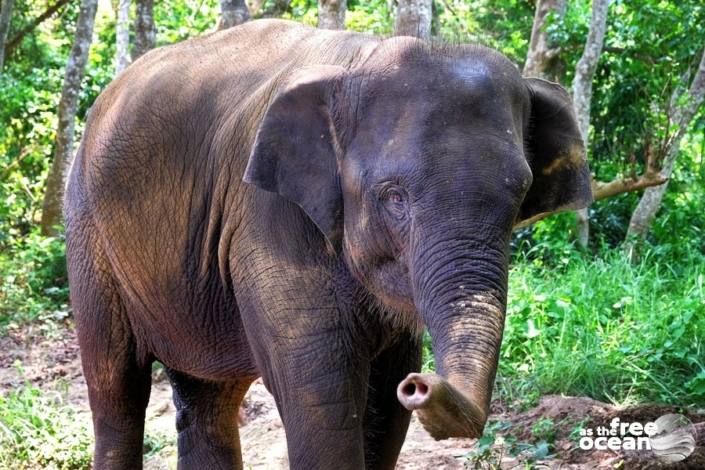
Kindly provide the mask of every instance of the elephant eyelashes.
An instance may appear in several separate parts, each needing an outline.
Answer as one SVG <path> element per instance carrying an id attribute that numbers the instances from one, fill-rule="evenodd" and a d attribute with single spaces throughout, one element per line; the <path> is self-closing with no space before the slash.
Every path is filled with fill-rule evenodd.
<path id="1" fill-rule="evenodd" d="M 401 188 L 395 187 L 388 187 L 383 190 L 380 195 L 380 199 L 386 212 L 394 218 L 398 220 L 404 220 L 408 215 L 408 206 L 407 201 L 408 199 L 406 193 Z"/>

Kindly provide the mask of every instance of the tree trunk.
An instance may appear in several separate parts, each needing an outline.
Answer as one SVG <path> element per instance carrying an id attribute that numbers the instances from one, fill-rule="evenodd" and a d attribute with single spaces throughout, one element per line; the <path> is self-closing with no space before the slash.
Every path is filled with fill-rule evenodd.
<path id="1" fill-rule="evenodd" d="M 136 0 L 136 7 L 135 30 L 135 45 L 132 52 L 132 60 L 133 62 L 142 55 L 155 47 L 156 39 L 156 29 L 153 14 L 153 0 Z"/>
<path id="2" fill-rule="evenodd" d="M 61 215 L 64 184 L 63 182 L 64 168 L 71 161 L 73 150 L 74 127 L 80 89 L 91 43 L 98 0 L 82 0 L 76 27 L 72 48 L 67 62 L 58 111 L 58 124 L 53 161 L 47 180 L 41 220 L 41 232 L 46 235 L 53 235 L 57 234 L 55 226 L 61 222 Z"/>
<path id="3" fill-rule="evenodd" d="M 594 75 L 602 49 L 606 30 L 607 14 L 610 0 L 593 0 L 592 7 L 592 17 L 583 55 L 577 64 L 575 77 L 573 83 L 573 99 L 580 130 L 586 151 L 589 149 L 589 136 L 590 110 L 592 94 L 592 83 Z M 589 236 L 589 221 L 587 208 L 576 211 L 577 219 L 577 240 L 579 245 L 584 248 L 588 246 Z"/>
<path id="4" fill-rule="evenodd" d="M 271 3 L 264 0 L 255 0 L 250 5 L 251 16 L 255 18 L 278 18 L 290 10 L 291 0 L 275 0 Z M 267 8 L 263 9 L 266 2 Z"/>
<path id="5" fill-rule="evenodd" d="M 675 162 L 679 152 L 682 139 L 686 132 L 690 123 L 705 99 L 705 50 L 704 50 L 696 73 L 687 92 L 682 95 L 676 92 L 671 98 L 672 120 L 675 126 L 675 131 L 668 141 L 668 147 L 661 167 L 660 174 L 665 180 L 664 184 L 647 188 L 639 202 L 631 217 L 626 237 L 627 243 L 627 250 L 634 256 L 635 241 L 644 239 L 649 230 L 651 224 L 659 209 L 668 184 L 668 180 L 672 174 Z"/>
<path id="6" fill-rule="evenodd" d="M 347 0 L 319 0 L 318 5 L 318 28 L 325 29 L 341 30 L 345 28 L 345 15 L 347 7 Z"/>
<path id="7" fill-rule="evenodd" d="M 244 0 L 220 0 L 221 10 L 221 18 L 216 29 L 221 30 L 225 29 L 244 23 L 250 19 L 250 13 Z"/>
<path id="8" fill-rule="evenodd" d="M 433 15 L 432 8 L 433 0 L 399 0 L 397 10 L 395 24 L 395 35 L 400 36 L 413 36 L 425 39 L 430 38 Z"/>
<path id="9" fill-rule="evenodd" d="M 116 75 L 123 71 L 130 64 L 129 47 L 129 19 L 131 0 L 119 0 L 118 5 L 116 28 Z"/>
<path id="10" fill-rule="evenodd" d="M 4 64 L 4 57 L 5 44 L 10 25 L 10 21 L 12 16 L 12 12 L 14 7 L 14 0 L 2 0 L 0 7 L 0 74 Z"/>
<path id="11" fill-rule="evenodd" d="M 554 47 L 549 44 L 546 26 L 549 14 L 554 13 L 561 18 L 564 16 L 567 4 L 565 0 L 537 0 L 535 16 L 530 38 L 529 49 L 523 71 L 523 75 L 527 77 L 534 77 L 557 81 L 561 73 L 558 59 L 559 49 Z"/>

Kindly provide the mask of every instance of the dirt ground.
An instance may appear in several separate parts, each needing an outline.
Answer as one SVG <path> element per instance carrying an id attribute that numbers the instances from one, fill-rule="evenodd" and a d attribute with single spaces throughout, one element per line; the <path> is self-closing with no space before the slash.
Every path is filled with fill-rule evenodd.
<path id="1" fill-rule="evenodd" d="M 628 422 L 653 420 L 666 413 L 681 411 L 666 407 L 646 406 L 621 409 L 583 397 L 544 396 L 537 407 L 521 413 L 509 413 L 503 403 L 493 403 L 491 421 L 499 423 L 495 445 L 478 447 L 475 439 L 451 439 L 439 442 L 432 440 L 414 417 L 396 468 L 408 470 L 480 468 L 522 469 L 527 468 L 570 469 L 649 469 L 662 468 L 685 469 L 705 469 L 705 414 L 695 412 L 688 415 L 693 424 L 698 446 L 693 454 L 683 462 L 667 465 L 660 463 L 654 456 L 644 452 L 612 451 L 591 452 L 578 449 L 576 428 L 607 425 L 615 415 Z M 66 320 L 61 327 L 53 322 L 12 330 L 0 340 L 0 390 L 8 390 L 27 381 L 45 390 L 65 389 L 66 402 L 79 411 L 79 419 L 90 426 L 90 416 L 75 334 Z M 246 422 L 240 429 L 245 468 L 256 470 L 288 468 L 285 435 L 273 399 L 259 380 L 251 388 L 246 398 Z M 169 444 L 146 459 L 146 470 L 174 469 L 176 465 L 175 430 L 174 426 L 175 410 L 171 400 L 171 388 L 161 369 L 154 372 L 152 392 L 147 414 L 146 434 L 160 437 Z M 548 452 L 541 452 L 539 440 L 549 442 Z M 474 452 L 474 457 L 469 457 L 468 452 Z"/>

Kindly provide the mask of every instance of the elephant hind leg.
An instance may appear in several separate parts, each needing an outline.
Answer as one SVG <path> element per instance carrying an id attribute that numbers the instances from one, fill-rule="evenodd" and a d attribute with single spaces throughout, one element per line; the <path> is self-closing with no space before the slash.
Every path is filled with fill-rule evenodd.
<path id="1" fill-rule="evenodd" d="M 212 382 L 199 379 L 171 369 L 166 370 L 173 388 L 173 397 L 177 412 L 176 423 L 178 434 L 178 468 L 183 470 L 201 468 L 206 469 L 243 469 L 238 427 L 238 416 L 241 403 L 253 379 L 248 378 L 227 382 Z"/>
<path id="2" fill-rule="evenodd" d="M 68 240 L 69 274 L 71 285 L 71 299 L 77 326 L 77 334 L 80 345 L 82 365 L 87 385 L 95 436 L 95 446 L 93 468 L 104 470 L 115 469 L 141 469 L 145 412 L 149 400 L 151 381 L 151 356 L 141 353 L 127 317 L 124 305 L 118 293 L 108 264 L 99 244 L 89 240 L 72 237 Z"/>
<path id="3" fill-rule="evenodd" d="M 151 366 L 138 366 L 132 361 L 118 358 L 117 363 L 99 362 L 83 367 L 89 389 L 89 397 L 92 413 L 95 439 L 94 463 L 93 468 L 104 470 L 115 469 L 142 469 L 142 461 L 145 413 L 149 399 L 151 382 Z M 111 366 L 120 370 L 112 372 L 109 379 L 96 379 L 101 369 L 107 372 Z M 86 355 L 82 355 L 84 364 L 86 363 Z"/>

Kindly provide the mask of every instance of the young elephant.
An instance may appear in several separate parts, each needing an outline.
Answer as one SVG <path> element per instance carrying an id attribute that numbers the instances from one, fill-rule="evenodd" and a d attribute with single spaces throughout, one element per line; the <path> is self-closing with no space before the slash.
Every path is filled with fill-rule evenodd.
<path id="1" fill-rule="evenodd" d="M 523 77 L 500 53 L 477 46 L 442 46 L 407 37 L 381 39 L 360 34 L 318 30 L 286 21 L 264 20 L 150 52 L 118 77 L 96 101 L 69 177 L 66 197 L 67 245 L 71 290 L 96 437 L 94 464 L 97 469 L 133 469 L 142 467 L 143 422 L 149 395 L 151 362 L 158 360 L 167 367 L 176 406 L 180 469 L 242 468 L 236 416 L 247 387 L 259 375 L 274 396 L 286 430 L 291 469 L 394 468 L 413 409 L 434 438 L 480 436 L 487 417 L 504 323 L 509 239 L 514 225 L 544 212 L 586 206 L 591 200 L 589 174 L 570 98 L 559 85 Z M 431 333 L 438 374 L 419 374 L 422 326 Z"/>

